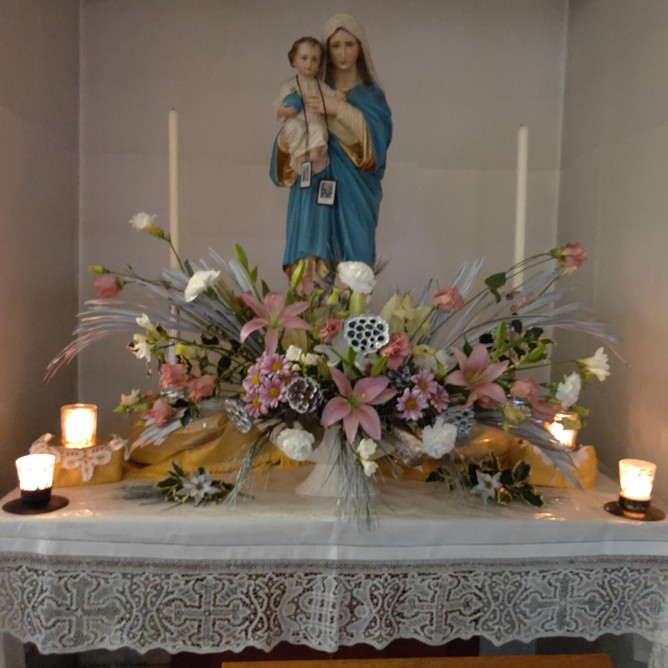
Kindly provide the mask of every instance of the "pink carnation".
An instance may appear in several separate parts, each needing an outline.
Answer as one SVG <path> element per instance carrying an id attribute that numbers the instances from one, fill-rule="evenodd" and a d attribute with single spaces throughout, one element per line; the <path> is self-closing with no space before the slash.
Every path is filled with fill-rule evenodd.
<path id="1" fill-rule="evenodd" d="M 170 420 L 175 413 L 169 404 L 166 398 L 162 397 L 156 400 L 151 408 L 142 412 L 142 418 L 153 418 L 155 425 L 160 428 L 165 426 Z"/>
<path id="2" fill-rule="evenodd" d="M 159 385 L 162 390 L 167 390 L 171 388 L 178 388 L 186 386 L 188 379 L 187 367 L 183 364 L 174 364 L 164 363 L 161 367 Z"/>
<path id="3" fill-rule="evenodd" d="M 95 274 L 93 281 L 93 286 L 97 294 L 101 298 L 112 298 L 117 296 L 122 290 L 123 286 L 121 281 L 116 275 L 109 273 L 104 273 L 102 274 Z"/>
<path id="4" fill-rule="evenodd" d="M 320 341 L 326 344 L 330 343 L 333 339 L 341 330 L 344 323 L 344 319 L 337 319 L 333 320 L 328 320 L 323 328 L 320 329 L 319 334 Z"/>
<path id="5" fill-rule="evenodd" d="M 396 369 L 400 367 L 413 350 L 408 337 L 405 333 L 391 333 L 390 340 L 380 351 L 381 356 L 388 358 L 387 367 L 390 369 Z"/>
<path id="6" fill-rule="evenodd" d="M 587 255 L 579 241 L 575 243 L 566 243 L 561 249 L 560 261 L 565 271 L 570 272 L 574 271 L 584 264 L 587 259 Z"/>
<path id="7" fill-rule="evenodd" d="M 434 306 L 438 307 L 442 312 L 447 313 L 462 309 L 465 303 L 463 298 L 459 292 L 458 288 L 453 286 L 436 292 L 433 300 Z"/>
<path id="8" fill-rule="evenodd" d="M 514 382 L 510 389 L 510 394 L 515 398 L 521 400 L 525 400 L 532 404 L 538 400 L 539 396 L 539 384 L 532 378 L 528 378 L 526 379 L 522 379 Z"/>
<path id="9" fill-rule="evenodd" d="M 190 400 L 196 402 L 202 398 L 211 396 L 216 387 L 215 378 L 213 375 L 206 375 L 192 379 L 187 382 L 187 385 L 190 390 Z"/>

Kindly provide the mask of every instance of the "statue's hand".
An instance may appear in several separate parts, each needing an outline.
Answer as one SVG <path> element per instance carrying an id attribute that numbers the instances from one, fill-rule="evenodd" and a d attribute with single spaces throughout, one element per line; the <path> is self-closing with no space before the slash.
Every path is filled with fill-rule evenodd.
<path id="1" fill-rule="evenodd" d="M 312 95 L 304 96 L 304 105 L 307 111 L 314 113 L 318 113 L 332 115 L 336 115 L 338 111 L 341 100 L 335 96 L 325 94 L 321 99 L 321 95 Z M 323 97 L 325 104 L 323 107 Z"/>

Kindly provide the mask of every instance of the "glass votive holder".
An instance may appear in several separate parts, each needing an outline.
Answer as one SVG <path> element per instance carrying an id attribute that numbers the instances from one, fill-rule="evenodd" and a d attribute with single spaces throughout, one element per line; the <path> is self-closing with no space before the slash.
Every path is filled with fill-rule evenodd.
<path id="1" fill-rule="evenodd" d="M 609 512 L 633 519 L 646 520 L 662 520 L 665 516 L 665 512 L 651 506 L 652 492 L 657 465 L 651 462 L 637 459 L 621 459 L 619 465 L 620 491 L 618 501 L 605 504 L 604 508 Z"/>
<path id="2" fill-rule="evenodd" d="M 641 512 L 649 508 L 656 469 L 656 465 L 651 462 L 635 459 L 623 459 L 619 461 L 620 493 L 620 504 L 624 508 L 633 512 Z"/>
<path id="3" fill-rule="evenodd" d="M 44 507 L 48 505 L 51 499 L 55 464 L 55 456 L 51 454 L 33 454 L 21 457 L 16 460 L 16 464 L 22 503 L 27 506 Z"/>
<path id="4" fill-rule="evenodd" d="M 97 406 L 93 404 L 88 404 L 79 403 L 75 404 L 65 405 L 61 407 L 61 425 L 62 443 L 67 448 L 83 448 L 95 445 L 97 422 Z"/>
<path id="5" fill-rule="evenodd" d="M 551 433 L 555 440 L 562 445 L 571 449 L 577 449 L 577 438 L 579 419 L 578 414 L 571 412 L 560 412 L 555 415 L 553 421 L 544 423 L 545 428 Z"/>

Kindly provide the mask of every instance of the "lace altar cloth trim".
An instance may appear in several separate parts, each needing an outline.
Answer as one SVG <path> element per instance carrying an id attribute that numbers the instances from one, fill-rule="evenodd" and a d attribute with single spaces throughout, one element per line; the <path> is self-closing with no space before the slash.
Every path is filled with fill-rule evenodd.
<path id="1" fill-rule="evenodd" d="M 48 433 L 43 435 L 33 443 L 30 449 L 30 454 L 38 454 L 43 453 L 55 455 L 56 461 L 62 465 L 64 469 L 70 470 L 78 468 L 81 472 L 82 480 L 87 482 L 92 479 L 95 467 L 106 465 L 111 461 L 112 453 L 126 447 L 127 441 L 117 436 L 112 436 L 111 441 L 83 448 L 67 448 L 57 443 L 52 443 L 55 435 Z"/>
<path id="2" fill-rule="evenodd" d="M 281 640 L 333 652 L 340 646 L 366 642 L 380 649 L 396 638 L 412 638 L 433 645 L 480 634 L 498 645 L 519 638 L 524 640 L 557 635 L 594 639 L 603 634 L 638 633 L 654 643 L 653 667 L 668 667 L 668 559 L 644 557 L 518 561 L 505 560 L 425 562 L 411 564 L 366 562 L 193 562 L 45 557 L 29 554 L 0 554 L 0 628 L 48 653 L 128 647 L 142 651 L 160 647 L 172 653 L 180 651 L 212 652 L 257 647 L 269 650 Z"/>

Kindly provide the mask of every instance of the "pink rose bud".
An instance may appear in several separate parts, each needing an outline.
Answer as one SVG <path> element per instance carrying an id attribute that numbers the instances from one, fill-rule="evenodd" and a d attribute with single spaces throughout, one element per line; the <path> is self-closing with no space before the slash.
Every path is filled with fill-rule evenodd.
<path id="1" fill-rule="evenodd" d="M 575 243 L 568 243 L 561 247 L 561 252 L 560 261 L 566 272 L 570 273 L 582 266 L 587 259 L 587 255 L 579 241 Z"/>
<path id="2" fill-rule="evenodd" d="M 117 296 L 122 290 L 123 286 L 120 280 L 116 275 L 108 273 L 104 273 L 102 274 L 95 274 L 93 281 L 93 286 L 97 294 L 101 298 L 112 298 Z"/>

